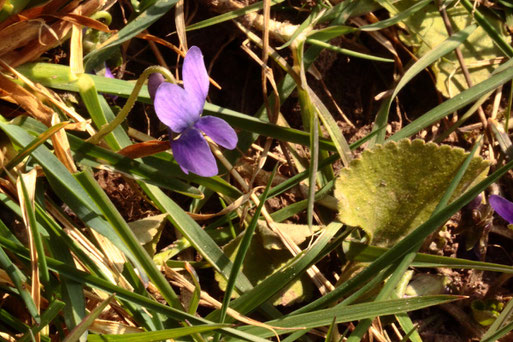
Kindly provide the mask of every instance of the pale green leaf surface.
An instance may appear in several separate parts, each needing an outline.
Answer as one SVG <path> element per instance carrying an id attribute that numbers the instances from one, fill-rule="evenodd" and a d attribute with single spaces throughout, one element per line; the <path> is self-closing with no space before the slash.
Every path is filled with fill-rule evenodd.
<path id="1" fill-rule="evenodd" d="M 376 246 L 391 246 L 429 218 L 434 210 L 444 192 L 466 157 L 466 153 L 462 149 L 452 148 L 448 146 L 439 146 L 433 143 L 426 143 L 420 140 L 401 140 L 399 143 L 380 145 L 373 149 L 365 151 L 361 157 L 351 163 L 349 167 L 342 170 L 336 183 L 335 194 L 339 203 L 339 219 L 346 225 L 362 227 Z M 488 170 L 488 163 L 479 158 L 474 158 L 452 198 L 457 198 L 472 184 L 484 179 Z"/>

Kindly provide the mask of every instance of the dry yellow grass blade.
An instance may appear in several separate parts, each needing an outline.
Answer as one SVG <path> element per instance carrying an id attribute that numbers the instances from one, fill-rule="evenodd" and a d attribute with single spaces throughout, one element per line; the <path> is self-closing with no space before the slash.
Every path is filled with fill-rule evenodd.
<path id="1" fill-rule="evenodd" d="M 302 327 L 290 328 L 286 328 L 271 326 L 243 315 L 233 309 L 229 308 L 227 310 L 227 314 L 231 317 L 241 322 L 249 325 L 261 327 L 267 329 L 271 331 L 276 335 L 275 330 L 298 330 L 305 329 Z M 170 278 L 176 285 L 184 288 L 188 291 L 192 293 L 196 290 L 195 286 L 191 283 L 183 276 L 179 273 L 164 264 L 162 267 L 166 276 Z M 204 305 L 207 305 L 216 309 L 221 309 L 222 303 L 212 297 L 206 292 L 202 290 L 200 293 L 200 298 Z"/>
<path id="2" fill-rule="evenodd" d="M 175 8 L 175 23 L 177 35 L 179 39 L 181 50 L 186 51 L 188 50 L 188 46 L 187 42 L 186 31 L 185 17 L 184 8 L 184 0 L 180 0 L 176 3 Z"/>
<path id="3" fill-rule="evenodd" d="M 0 98 L 18 105 L 26 111 L 31 116 L 49 126 L 53 112 L 50 108 L 45 105 L 33 94 L 2 74 L 0 74 Z"/>
<path id="4" fill-rule="evenodd" d="M 72 74 L 76 75 L 84 73 L 83 57 L 82 34 L 82 26 L 73 24 L 70 44 L 70 69 Z"/>
<path id="5" fill-rule="evenodd" d="M 134 327 L 120 322 L 101 319 L 96 319 L 93 323 L 89 328 L 89 331 L 93 332 L 97 334 L 113 334 L 117 335 L 133 333 L 139 333 L 145 331 L 141 328 Z"/>
<path id="6" fill-rule="evenodd" d="M 72 157 L 71 151 L 68 139 L 64 129 L 62 129 L 57 132 L 51 136 L 52 144 L 53 142 L 54 152 L 56 156 L 65 166 L 71 173 L 75 173 L 78 171 Z M 57 114 L 53 114 L 51 122 L 52 126 L 53 126 L 61 122 L 60 121 Z"/>
<path id="7" fill-rule="evenodd" d="M 29 245 L 31 260 L 32 275 L 31 276 L 32 283 L 31 294 L 38 313 L 40 313 L 41 305 L 40 283 L 39 274 L 38 254 L 36 248 L 35 242 L 30 227 L 30 223 L 28 211 L 22 188 L 20 177 L 22 177 L 29 197 L 28 199 L 31 206 L 34 206 L 35 191 L 36 187 L 37 171 L 36 169 L 32 169 L 31 171 L 25 174 L 20 174 L 20 175 L 16 182 L 20 207 L 22 211 L 22 217 L 26 227 L 29 241 Z M 40 341 L 40 336 L 39 333 L 35 336 L 35 341 Z"/>

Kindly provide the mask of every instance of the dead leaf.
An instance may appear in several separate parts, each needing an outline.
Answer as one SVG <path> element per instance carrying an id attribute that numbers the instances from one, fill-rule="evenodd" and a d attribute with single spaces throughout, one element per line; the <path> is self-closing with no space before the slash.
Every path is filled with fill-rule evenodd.
<path id="1" fill-rule="evenodd" d="M 53 112 L 50 108 L 45 105 L 34 95 L 10 79 L 1 74 L 0 75 L 0 98 L 19 105 L 21 107 L 36 119 L 48 126 L 50 125 Z"/>

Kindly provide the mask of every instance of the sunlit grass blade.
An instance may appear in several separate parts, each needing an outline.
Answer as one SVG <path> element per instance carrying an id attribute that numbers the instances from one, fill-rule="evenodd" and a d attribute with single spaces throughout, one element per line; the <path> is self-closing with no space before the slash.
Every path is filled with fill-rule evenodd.
<path id="1" fill-rule="evenodd" d="M 90 72 L 99 65 L 109 58 L 118 46 L 132 38 L 146 29 L 173 8 L 178 0 L 157 0 L 155 3 L 133 20 L 127 24 L 110 39 L 108 43 L 101 48 L 90 53 L 84 57 L 84 65 L 86 72 Z"/>
<path id="2" fill-rule="evenodd" d="M 487 333 L 486 338 L 483 337 L 480 342 L 493 342 L 497 341 L 501 338 L 506 335 L 513 330 L 513 322 L 510 322 L 510 323 L 501 328 L 497 330 L 492 334 L 488 335 Z"/>
<path id="3" fill-rule="evenodd" d="M 386 126 L 388 122 L 388 116 L 392 102 L 401 89 L 414 77 L 430 65 L 443 56 L 452 51 L 466 40 L 477 27 L 476 25 L 471 25 L 454 34 L 446 40 L 426 54 L 411 66 L 405 73 L 395 87 L 393 93 L 381 104 L 374 123 L 373 130 Z M 382 131 L 371 141 L 371 145 L 383 143 L 386 132 Z"/>
<path id="4" fill-rule="evenodd" d="M 134 258 L 131 253 L 122 242 L 102 216 L 99 210 L 90 200 L 89 196 L 66 168 L 46 147 L 42 145 L 35 149 L 31 154 L 39 163 L 43 167 L 47 180 L 56 193 L 78 216 L 82 220 L 90 227 L 94 229 L 106 237 L 128 256 Z M 22 147 L 29 145 L 33 140 L 32 136 L 20 127 L 0 122 L 0 128 L 18 145 Z"/>
<path id="5" fill-rule="evenodd" d="M 235 19 L 241 16 L 254 12 L 261 10 L 263 7 L 263 3 L 264 2 L 260 1 L 244 7 L 240 9 L 235 10 L 210 18 L 201 21 L 187 26 L 187 31 L 195 30 L 207 27 L 221 23 L 230 20 Z M 271 6 L 278 4 L 285 0 L 271 0 Z"/>
<path id="6" fill-rule="evenodd" d="M 429 4 L 432 0 L 423 0 L 419 1 L 409 8 L 400 12 L 396 15 L 390 18 L 383 20 L 378 21 L 378 22 L 359 27 L 359 30 L 364 31 L 369 31 L 380 30 L 394 25 L 409 17 L 415 13 L 421 10 Z"/>
<path id="7" fill-rule="evenodd" d="M 312 31 L 308 36 L 308 39 L 312 39 L 322 41 L 328 41 L 339 36 L 354 32 L 358 30 L 358 29 L 351 26 L 339 25 L 333 25 L 317 30 Z"/>
<path id="8" fill-rule="evenodd" d="M 194 326 L 148 332 L 114 335 L 95 335 L 91 334 L 87 337 L 89 342 L 136 342 L 143 341 L 147 342 L 160 341 L 172 339 L 176 339 L 194 334 L 212 331 L 220 329 L 224 327 L 228 327 L 228 325 L 218 324 L 206 324 Z"/>
<path id="9" fill-rule="evenodd" d="M 390 137 L 388 140 L 397 141 L 403 138 L 409 137 L 437 121 L 472 102 L 487 93 L 512 79 L 513 77 L 513 68 L 509 68 L 492 76 L 488 79 L 472 87 L 465 90 L 458 95 L 444 102 L 426 113 L 406 126 L 398 132 Z"/>
<path id="10" fill-rule="evenodd" d="M 62 122 L 49 128 L 43 132 L 34 140 L 31 143 L 21 150 L 19 152 L 13 159 L 9 161 L 5 167 L 6 169 L 10 169 L 19 163 L 25 158 L 34 150 L 39 146 L 47 141 L 54 134 L 61 129 L 67 126 L 70 122 Z"/>
<path id="11" fill-rule="evenodd" d="M 223 252 L 205 231 L 173 201 L 158 188 L 150 185 L 141 184 L 141 186 L 163 213 L 167 213 L 171 223 L 183 234 L 200 254 L 219 272 L 228 278 L 233 265 Z M 248 279 L 243 274 L 239 274 L 237 281 L 237 288 L 243 292 L 253 288 Z"/>
<path id="12" fill-rule="evenodd" d="M 18 71 L 33 81 L 43 84 L 44 86 L 67 91 L 79 92 L 80 89 L 77 80 L 72 78 L 69 67 L 65 65 L 46 63 L 27 63 L 17 68 Z M 90 79 L 93 80 L 97 91 L 103 93 L 111 94 L 117 96 L 128 97 L 134 88 L 135 82 L 109 78 L 95 75 L 89 75 Z M 151 103 L 150 96 L 145 85 L 138 94 L 137 100 L 146 103 Z"/>
<path id="13" fill-rule="evenodd" d="M 469 269 L 505 273 L 513 273 L 513 268 L 512 266 L 486 262 L 449 257 L 435 255 L 420 253 L 418 253 L 412 263 L 412 266 L 420 268 L 439 268 L 443 267 L 459 269 Z M 353 241 L 343 242 L 344 249 L 349 260 L 361 262 L 372 262 L 375 260 L 388 250 L 387 248 L 372 246 Z"/>
<path id="14" fill-rule="evenodd" d="M 306 209 L 308 200 L 302 200 L 291 204 L 276 211 L 271 214 L 271 216 L 275 222 L 281 222 L 302 211 L 302 210 Z M 321 205 L 325 205 L 323 203 L 319 203 L 321 199 L 330 193 L 334 186 L 334 179 L 333 181 L 328 182 L 325 186 L 315 193 L 314 200 Z M 336 207 L 332 209 L 336 209 Z"/>
<path id="15" fill-rule="evenodd" d="M 137 179 L 152 183 L 160 186 L 183 194 L 195 198 L 202 198 L 203 194 L 195 187 L 189 185 L 173 177 L 169 170 L 157 169 L 135 160 L 110 151 L 95 145 L 86 142 L 72 135 L 68 135 L 71 147 L 75 154 L 75 161 L 79 163 L 85 158 L 97 162 L 89 165 L 104 167 L 107 165 L 111 166 L 115 171 L 121 172 Z"/>
<path id="16" fill-rule="evenodd" d="M 394 61 L 393 59 L 385 58 L 367 54 L 343 48 L 326 43 L 317 39 L 307 38 L 306 41 L 307 43 L 311 44 L 342 54 L 352 57 L 370 60 L 372 61 L 393 63 Z"/>
<path id="17" fill-rule="evenodd" d="M 242 267 L 245 258 L 250 246 L 259 218 L 262 209 L 266 201 L 272 182 L 276 173 L 277 167 L 279 165 L 276 165 L 265 189 L 259 199 L 260 203 L 258 205 L 248 226 L 245 230 L 241 241 L 234 259 L 232 268 L 227 282 L 220 312 L 219 322 L 222 323 L 225 321 L 226 315 L 231 299 L 232 294 L 235 287 L 235 282 Z"/>
<path id="18" fill-rule="evenodd" d="M 90 75 L 86 74 L 81 74 L 78 78 L 77 82 L 80 95 L 90 116 L 98 129 L 108 123 L 99 98 L 100 97 L 96 89 L 95 84 Z M 118 139 L 114 136 L 115 132 L 111 132 L 104 137 L 106 143 L 115 150 L 119 150 L 123 147 L 118 143 Z M 118 131 L 123 128 L 119 126 L 115 129 Z"/>
<path id="19" fill-rule="evenodd" d="M 312 90 L 311 87 L 307 89 L 311 102 L 315 107 L 323 125 L 326 129 L 332 140 L 342 161 L 343 166 L 347 167 L 353 158 L 351 150 L 349 145 L 342 133 L 335 120 L 329 111 L 322 102 Z"/>
<path id="20" fill-rule="evenodd" d="M 178 321 L 187 321 L 193 324 L 213 324 L 213 322 L 189 314 L 183 311 L 180 311 L 160 303 L 149 298 L 130 291 L 115 285 L 107 281 L 84 272 L 78 270 L 71 266 L 49 257 L 47 260 L 49 268 L 57 272 L 62 276 L 67 278 L 105 291 L 109 293 L 115 293 L 118 298 L 131 302 L 135 304 L 165 315 L 170 319 Z M 8 239 L 0 235 L 0 245 L 14 253 L 19 257 L 25 260 L 30 260 L 29 251 L 25 248 L 14 243 Z M 230 336 L 244 340 L 259 342 L 266 341 L 256 336 L 230 328 L 222 328 L 223 332 Z"/>
<path id="21" fill-rule="evenodd" d="M 480 12 L 478 8 L 468 0 L 461 0 L 461 3 L 465 8 L 474 18 L 485 31 L 494 42 L 502 51 L 505 55 L 509 57 L 513 57 L 513 49 L 511 46 L 497 30 L 490 23 Z"/>
<path id="22" fill-rule="evenodd" d="M 94 179 L 88 172 L 75 173 L 75 177 L 94 202 L 111 225 L 112 228 L 131 252 L 138 264 L 146 273 L 150 279 L 159 290 L 161 294 L 169 304 L 176 308 L 183 308 L 176 294 L 162 274 L 156 267 L 152 260 L 135 236 L 132 230 Z"/>
<path id="23" fill-rule="evenodd" d="M 83 334 L 86 333 L 89 328 L 94 322 L 95 320 L 110 303 L 114 298 L 116 294 L 111 294 L 108 298 L 103 301 L 97 306 L 85 317 L 83 321 L 78 324 L 63 340 L 63 342 L 67 342 L 78 341 Z"/>
<path id="24" fill-rule="evenodd" d="M 377 303 L 371 302 L 351 305 L 321 310 L 295 315 L 288 316 L 278 320 L 264 322 L 267 324 L 278 327 L 304 329 L 329 326 L 332 322 L 334 316 L 337 323 L 345 322 L 363 319 L 376 316 L 388 315 L 412 311 L 427 307 L 446 303 L 465 298 L 461 296 L 441 295 L 435 296 L 427 296 L 402 299 L 388 300 Z M 265 329 L 258 327 L 241 327 L 240 330 L 262 337 L 271 337 L 273 333 Z M 277 334 L 282 334 L 287 331 L 282 330 L 276 330 Z"/>

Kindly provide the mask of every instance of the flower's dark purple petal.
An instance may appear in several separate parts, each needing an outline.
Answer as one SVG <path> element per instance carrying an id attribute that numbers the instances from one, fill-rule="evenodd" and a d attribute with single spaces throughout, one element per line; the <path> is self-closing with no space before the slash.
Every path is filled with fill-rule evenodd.
<path id="1" fill-rule="evenodd" d="M 182 71 L 183 84 L 186 91 L 190 94 L 191 107 L 193 106 L 194 110 L 201 114 L 208 93 L 209 83 L 209 79 L 201 51 L 197 46 L 192 46 L 188 51 L 184 60 Z"/>
<path id="2" fill-rule="evenodd" d="M 186 129 L 178 139 L 171 142 L 171 146 L 173 153 L 175 159 L 185 173 L 188 174 L 189 171 L 204 177 L 211 177 L 217 175 L 218 171 L 216 161 L 206 141 L 199 130 L 192 127 L 187 129 Z"/>
<path id="3" fill-rule="evenodd" d="M 153 102 L 158 88 L 165 80 L 164 76 L 162 74 L 158 73 L 151 73 L 148 79 L 148 92 Z"/>
<path id="4" fill-rule="evenodd" d="M 200 113 L 194 110 L 195 106 L 191 106 L 191 98 L 189 93 L 179 86 L 175 84 L 164 82 L 157 89 L 154 101 L 154 105 L 156 113 L 161 122 L 168 126 L 174 133 L 181 133 L 187 128 L 193 126 L 199 119 Z"/>
<path id="5" fill-rule="evenodd" d="M 225 121 L 217 117 L 211 116 L 203 116 L 196 122 L 195 126 L 202 131 L 208 136 L 215 142 L 219 145 L 228 149 L 234 149 L 237 144 L 238 138 L 233 128 Z"/>
<path id="6" fill-rule="evenodd" d="M 492 207 L 500 216 L 511 224 L 513 224 L 513 203 L 507 200 L 502 197 L 495 195 L 491 195 L 489 198 L 489 202 Z"/>

